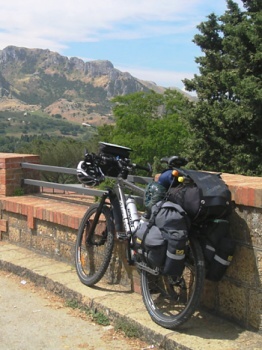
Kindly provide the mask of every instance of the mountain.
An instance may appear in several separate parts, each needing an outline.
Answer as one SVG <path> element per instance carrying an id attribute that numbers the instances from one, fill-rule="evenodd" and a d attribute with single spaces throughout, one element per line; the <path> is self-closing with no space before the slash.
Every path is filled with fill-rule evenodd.
<path id="1" fill-rule="evenodd" d="M 161 93 L 166 89 L 151 82 L 146 82 L 135 78 L 127 72 L 122 72 L 114 68 L 113 64 L 109 61 L 105 60 L 99 60 L 86 62 L 76 57 L 68 58 L 50 50 L 22 48 L 22 47 L 9 46 L 0 51 L 0 110 L 9 110 L 34 111 L 40 109 L 51 115 L 60 115 L 67 120 L 83 123 L 83 122 L 95 125 L 112 122 L 110 99 L 115 96 L 128 94 L 139 91 L 147 91 L 151 89 Z"/>

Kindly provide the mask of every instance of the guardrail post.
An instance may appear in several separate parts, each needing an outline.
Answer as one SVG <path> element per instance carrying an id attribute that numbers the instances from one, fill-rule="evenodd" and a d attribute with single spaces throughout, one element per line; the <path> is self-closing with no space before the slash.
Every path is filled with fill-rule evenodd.
<path id="1" fill-rule="evenodd" d="M 26 194 L 39 192 L 39 188 L 34 186 L 26 186 L 22 188 L 22 179 L 28 177 L 35 179 L 39 179 L 40 177 L 39 172 L 31 169 L 21 169 L 21 163 L 24 162 L 36 163 L 39 164 L 40 160 L 38 155 L 25 154 L 5 153 L 0 153 L 0 195 L 9 196 Z"/>

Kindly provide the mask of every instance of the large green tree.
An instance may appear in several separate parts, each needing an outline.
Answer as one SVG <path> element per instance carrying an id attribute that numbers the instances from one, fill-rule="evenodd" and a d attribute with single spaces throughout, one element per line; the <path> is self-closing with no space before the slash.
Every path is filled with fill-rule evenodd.
<path id="1" fill-rule="evenodd" d="M 200 34 L 196 34 L 193 41 L 201 48 L 203 55 L 196 58 L 200 73 L 191 80 L 185 79 L 184 83 L 188 91 L 196 91 L 199 99 L 188 119 L 192 132 L 191 153 L 197 166 L 203 169 L 255 175 L 262 175 L 262 164 L 261 160 L 262 148 L 262 84 L 261 80 L 262 66 L 262 1 L 250 0 L 242 1 L 245 7 L 242 11 L 234 1 L 228 0 L 226 13 L 219 17 L 214 14 L 210 14 L 207 21 L 202 23 L 198 27 Z"/>
<path id="2" fill-rule="evenodd" d="M 133 149 L 132 156 L 132 160 L 138 163 L 153 162 L 155 158 L 160 158 L 165 156 L 186 154 L 184 149 L 185 141 L 188 137 L 187 128 L 185 121 L 185 117 L 190 111 L 191 105 L 187 98 L 177 91 L 168 89 L 162 95 L 153 91 L 149 92 L 139 92 L 123 96 L 118 96 L 113 99 L 113 111 L 116 121 L 116 125 L 112 127 L 105 126 L 99 129 L 99 137 L 101 140 L 129 147 Z"/>

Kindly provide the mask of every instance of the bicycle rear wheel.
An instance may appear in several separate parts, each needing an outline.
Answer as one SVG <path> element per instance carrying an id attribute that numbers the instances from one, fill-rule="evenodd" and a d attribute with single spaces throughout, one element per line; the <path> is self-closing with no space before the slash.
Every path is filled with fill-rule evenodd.
<path id="1" fill-rule="evenodd" d="M 114 244 L 114 225 L 111 217 L 110 210 L 106 205 L 104 205 L 100 214 L 98 222 L 91 236 L 90 231 L 91 224 L 100 204 L 93 204 L 86 212 L 80 224 L 76 241 L 75 258 L 75 265 L 78 276 L 82 283 L 88 286 L 91 286 L 97 283 L 104 275 L 109 265 L 113 250 Z"/>
<path id="2" fill-rule="evenodd" d="M 144 303 L 153 321 L 163 327 L 170 329 L 174 329 L 187 321 L 194 313 L 200 301 L 205 275 L 205 268 L 202 250 L 198 241 L 191 238 L 186 259 L 185 267 L 181 277 L 174 281 L 170 276 L 159 275 L 155 276 L 144 270 L 141 271 L 141 289 Z"/>

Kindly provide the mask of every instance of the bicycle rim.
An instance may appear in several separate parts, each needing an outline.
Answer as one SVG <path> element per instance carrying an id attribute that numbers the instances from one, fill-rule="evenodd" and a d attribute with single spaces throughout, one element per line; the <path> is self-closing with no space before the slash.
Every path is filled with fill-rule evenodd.
<path id="1" fill-rule="evenodd" d="M 141 289 L 144 303 L 153 321 L 163 327 L 170 329 L 174 329 L 186 322 L 194 313 L 200 301 L 205 275 L 205 270 L 203 254 L 199 243 L 195 240 L 191 240 L 186 259 L 185 267 L 182 276 L 175 281 L 169 276 L 165 276 L 161 275 L 155 276 L 146 271 L 142 270 L 141 275 Z"/>
<path id="2" fill-rule="evenodd" d="M 109 265 L 113 250 L 114 242 L 114 226 L 110 214 L 110 210 L 105 204 L 100 215 L 98 223 L 95 228 L 93 235 L 91 236 L 89 232 L 92 221 L 98 209 L 98 204 L 93 204 L 88 210 L 84 216 L 80 225 L 76 243 L 75 262 L 77 273 L 82 283 L 88 286 L 91 286 L 97 283 L 104 275 Z"/>

